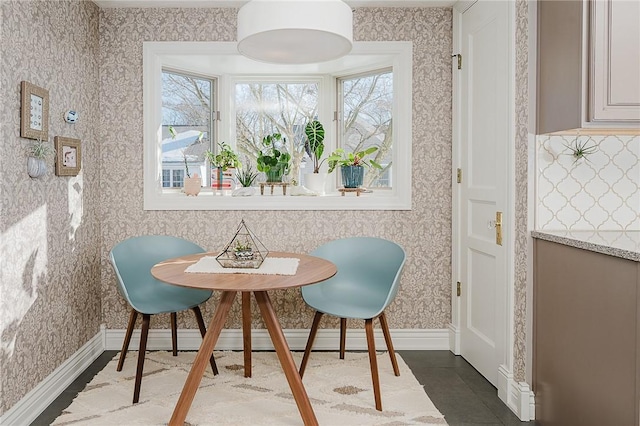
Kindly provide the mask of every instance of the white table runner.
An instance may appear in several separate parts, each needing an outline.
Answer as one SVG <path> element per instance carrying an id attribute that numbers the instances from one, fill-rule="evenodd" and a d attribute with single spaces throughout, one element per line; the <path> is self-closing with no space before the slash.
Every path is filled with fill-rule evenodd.
<path id="1" fill-rule="evenodd" d="M 218 262 L 215 257 L 209 256 L 204 256 L 196 263 L 186 268 L 185 272 L 190 273 L 226 273 L 230 274 L 234 273 L 251 274 L 286 275 L 295 275 L 299 262 L 299 258 L 277 258 L 267 257 L 263 262 L 259 268 L 223 268 Z"/>

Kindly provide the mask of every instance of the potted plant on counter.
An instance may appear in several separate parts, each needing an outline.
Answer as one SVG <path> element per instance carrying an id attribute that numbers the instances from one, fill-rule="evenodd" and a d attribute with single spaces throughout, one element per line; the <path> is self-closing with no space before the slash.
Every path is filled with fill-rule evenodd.
<path id="1" fill-rule="evenodd" d="M 379 169 L 383 167 L 373 160 L 364 158 L 378 150 L 378 147 L 373 146 L 364 150 L 355 152 L 346 152 L 342 147 L 334 151 L 328 159 L 330 174 L 337 166 L 341 166 L 342 178 L 342 183 L 345 188 L 358 188 L 362 186 L 364 175 L 364 167 L 368 168 L 373 167 Z"/>
<path id="2" fill-rule="evenodd" d="M 274 133 L 264 137 L 262 141 L 263 147 L 257 158 L 257 170 L 266 174 L 267 182 L 282 182 L 282 178 L 289 173 L 291 156 L 286 150 L 286 139 L 279 133 Z"/>

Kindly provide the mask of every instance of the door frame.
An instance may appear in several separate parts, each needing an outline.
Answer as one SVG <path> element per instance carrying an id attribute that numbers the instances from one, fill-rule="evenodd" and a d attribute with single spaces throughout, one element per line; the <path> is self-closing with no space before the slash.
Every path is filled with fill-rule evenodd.
<path id="1" fill-rule="evenodd" d="M 531 395 L 528 384 L 515 382 L 513 377 L 514 355 L 514 340 L 515 321 L 514 317 L 515 271 L 515 258 L 514 254 L 515 240 L 514 226 L 515 222 L 515 155 L 516 117 L 515 113 L 516 99 L 515 87 L 516 53 L 516 7 L 514 1 L 509 1 L 508 11 L 509 53 L 509 117 L 508 140 L 512 142 L 505 148 L 508 161 L 507 170 L 507 183 L 506 206 L 503 218 L 504 242 L 506 253 L 506 267 L 504 271 L 506 275 L 506 320 L 503 330 L 496 330 L 505 336 L 504 354 L 500 354 L 504 363 L 498 366 L 498 383 L 497 390 L 499 398 L 522 420 L 529 420 L 533 418 Z M 452 60 L 452 111 L 453 115 L 452 136 L 452 278 L 451 286 L 452 296 L 452 312 L 449 333 L 450 350 L 456 355 L 460 355 L 461 339 L 460 325 L 461 311 L 460 299 L 457 295 L 457 282 L 461 280 L 461 236 L 460 232 L 461 216 L 460 188 L 457 182 L 457 170 L 461 165 L 461 79 L 457 67 L 457 60 Z M 453 55 L 461 52 L 462 14 L 477 1 L 460 0 L 453 5 Z"/>

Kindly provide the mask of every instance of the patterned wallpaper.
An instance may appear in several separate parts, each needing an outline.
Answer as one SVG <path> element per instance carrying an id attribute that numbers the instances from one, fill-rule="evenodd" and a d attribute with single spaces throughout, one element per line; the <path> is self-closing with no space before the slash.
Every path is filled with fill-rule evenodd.
<path id="1" fill-rule="evenodd" d="M 516 10 L 516 44 L 515 109 L 516 120 L 515 129 L 515 209 L 514 214 L 515 220 L 514 227 L 515 239 L 514 262 L 514 309 L 513 316 L 514 320 L 513 373 L 515 382 L 526 381 L 526 307 L 528 252 L 528 217 L 529 201 L 527 196 L 528 178 L 528 123 L 529 119 L 528 66 L 529 44 L 528 33 L 529 29 L 528 16 L 529 1 L 525 0 L 517 0 L 515 4 Z"/>
<path id="2" fill-rule="evenodd" d="M 413 157 L 417 167 L 413 177 L 413 211 L 143 211 L 142 180 L 142 42 L 147 41 L 235 41 L 236 10 L 232 9 L 105 9 L 100 11 L 100 67 L 102 143 L 101 169 L 102 223 L 102 296 L 103 320 L 108 328 L 126 328 L 127 306 L 117 293 L 107 255 L 113 245 L 130 236 L 153 233 L 177 235 L 194 241 L 209 250 L 218 250 L 229 240 L 242 217 L 270 250 L 308 251 L 331 239 L 355 235 L 378 236 L 396 241 L 406 249 L 408 258 L 398 297 L 387 312 L 391 328 L 446 328 L 450 322 L 451 302 L 451 77 L 452 13 L 450 9 L 357 8 L 354 14 L 354 40 L 408 40 L 414 42 L 413 131 Z M 306 308 L 297 290 L 273 293 L 273 301 L 284 328 L 309 328 L 313 313 Z M 235 306 L 226 325 L 230 328 L 240 328 L 240 307 Z M 180 326 L 196 327 L 191 315 L 179 316 Z M 210 318 L 216 303 L 212 300 L 203 308 L 204 317 Z M 155 327 L 168 327 L 168 320 L 157 319 Z M 262 327 L 256 310 L 254 327 Z"/>
<path id="3" fill-rule="evenodd" d="M 640 230 L 640 136 L 557 136 L 539 135 L 537 139 L 537 195 L 536 230 Z M 573 157 L 570 147 L 577 145 L 595 148 L 595 152 L 583 159 L 577 160 Z"/>
<path id="4" fill-rule="evenodd" d="M 0 129 L 3 153 L 0 157 L 0 299 L 0 327 L 1 335 L 0 358 L 0 413 L 4 413 L 98 332 L 101 320 L 100 255 L 98 140 L 98 50 L 99 46 L 98 9 L 92 2 L 66 1 L 4 1 L 0 2 L 1 20 Z M 56 177 L 53 171 L 53 160 L 48 161 L 49 172 L 41 179 L 32 179 L 27 175 L 25 149 L 30 140 L 20 138 L 20 82 L 24 80 L 49 90 L 50 104 L 49 129 L 51 142 L 56 135 L 81 139 L 82 143 L 82 172 L 76 177 Z M 72 126 L 62 121 L 65 109 L 79 110 L 81 119 Z"/>

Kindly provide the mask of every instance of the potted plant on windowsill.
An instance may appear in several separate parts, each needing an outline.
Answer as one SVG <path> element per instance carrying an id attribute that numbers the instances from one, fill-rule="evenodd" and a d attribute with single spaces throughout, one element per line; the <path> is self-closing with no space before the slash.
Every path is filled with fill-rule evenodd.
<path id="1" fill-rule="evenodd" d="M 46 160 L 55 154 L 55 150 L 51 144 L 46 140 L 39 139 L 31 143 L 31 144 L 27 150 L 27 170 L 30 177 L 34 178 L 38 178 L 46 174 L 47 168 Z"/>
<path id="2" fill-rule="evenodd" d="M 246 167 L 242 166 L 236 170 L 236 178 L 241 187 L 236 189 L 232 192 L 232 196 L 253 196 L 256 192 L 256 188 L 251 186 L 254 182 L 258 175 L 252 168 L 249 163 Z"/>
<path id="3" fill-rule="evenodd" d="M 200 176 L 196 173 L 192 177 L 189 170 L 188 163 L 188 159 L 186 153 L 183 153 L 185 168 L 186 177 L 184 179 L 184 185 L 183 189 L 184 193 L 188 196 L 198 196 L 201 190 L 202 184 L 202 180 Z"/>
<path id="4" fill-rule="evenodd" d="M 383 167 L 373 160 L 364 158 L 378 150 L 378 147 L 373 146 L 364 150 L 355 152 L 346 152 L 341 148 L 334 151 L 328 159 L 330 174 L 337 166 L 341 166 L 342 178 L 342 183 L 345 188 L 357 188 L 362 187 L 364 175 L 364 167 L 368 168 L 373 167 L 379 169 Z"/>
<path id="5" fill-rule="evenodd" d="M 223 189 L 223 182 L 225 174 L 229 169 L 236 169 L 240 167 L 240 162 L 237 154 L 233 151 L 229 145 L 224 142 L 218 144 L 219 148 L 219 152 L 216 154 L 209 150 L 205 151 L 205 155 L 213 168 L 216 168 L 216 173 L 217 189 Z M 226 173 L 233 178 L 234 174 L 232 173 Z"/>
<path id="6" fill-rule="evenodd" d="M 289 173 L 291 155 L 286 150 L 286 139 L 279 133 L 274 133 L 264 137 L 262 143 L 264 147 L 257 157 L 257 170 L 266 174 L 267 182 L 282 182 L 282 178 Z M 277 148 L 278 144 L 282 148 Z"/>
<path id="7" fill-rule="evenodd" d="M 305 145 L 305 149 L 312 162 L 313 169 L 311 173 L 305 174 L 305 186 L 310 190 L 319 195 L 323 195 L 325 191 L 325 182 L 328 174 L 319 170 L 326 159 L 321 159 L 324 152 L 324 140 L 325 132 L 322 124 L 319 121 L 315 120 L 308 123 L 305 127 L 305 134 L 307 138 Z"/>
<path id="8" fill-rule="evenodd" d="M 188 148 L 184 148 L 182 152 L 185 169 L 185 174 L 183 188 L 183 192 L 188 196 L 196 196 L 200 193 L 202 184 L 202 179 L 196 172 L 192 178 L 189 168 L 187 152 Z M 168 129 L 172 139 L 175 140 L 178 134 L 178 133 L 174 127 L 170 125 Z M 195 142 L 200 143 L 205 133 L 201 132 Z"/>

